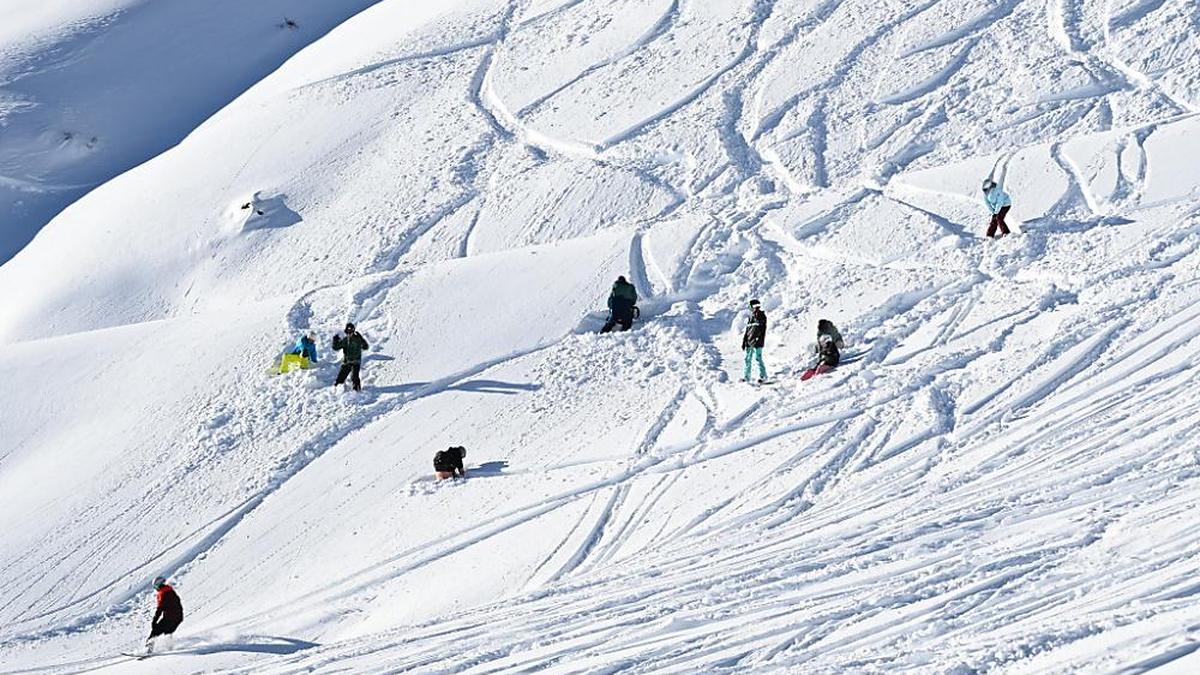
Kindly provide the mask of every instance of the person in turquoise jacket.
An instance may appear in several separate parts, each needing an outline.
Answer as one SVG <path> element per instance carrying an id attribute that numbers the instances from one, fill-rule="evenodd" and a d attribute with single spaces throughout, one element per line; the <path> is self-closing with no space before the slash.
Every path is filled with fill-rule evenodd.
<path id="1" fill-rule="evenodd" d="M 984 195 L 984 200 L 991 213 L 991 220 L 986 234 L 988 238 L 996 237 L 998 229 L 1000 238 L 1011 233 L 1005 222 L 1005 218 L 1011 207 L 1011 197 L 990 177 L 984 180 L 982 187 Z"/>
<path id="2" fill-rule="evenodd" d="M 300 355 L 308 359 L 312 363 L 319 362 L 314 333 L 310 332 L 302 335 L 288 353 L 295 355 Z"/>

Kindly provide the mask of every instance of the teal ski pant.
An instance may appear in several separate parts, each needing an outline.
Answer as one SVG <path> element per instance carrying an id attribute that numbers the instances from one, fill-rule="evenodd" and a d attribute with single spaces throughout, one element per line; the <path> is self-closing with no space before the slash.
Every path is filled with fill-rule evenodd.
<path id="1" fill-rule="evenodd" d="M 762 356 L 762 348 L 748 347 L 745 350 L 744 379 L 749 380 L 751 376 L 752 362 L 756 359 L 758 367 L 760 379 L 767 379 L 767 374 Z"/>

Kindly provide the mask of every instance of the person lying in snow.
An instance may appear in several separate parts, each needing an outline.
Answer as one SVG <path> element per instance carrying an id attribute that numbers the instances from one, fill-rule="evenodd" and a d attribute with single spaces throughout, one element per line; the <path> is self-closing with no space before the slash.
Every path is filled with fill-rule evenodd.
<path id="1" fill-rule="evenodd" d="M 635 317 L 637 299 L 638 299 L 636 288 L 633 284 L 629 283 L 624 276 L 619 276 L 613 285 L 607 304 L 610 311 L 610 316 L 600 332 L 605 333 L 609 332 L 619 324 L 622 331 L 629 330 Z"/>
<path id="2" fill-rule="evenodd" d="M 982 188 L 984 195 L 984 200 L 992 215 L 986 235 L 989 239 L 995 236 L 998 228 L 999 232 L 998 238 L 1011 234 L 1005 222 L 1005 218 L 1011 207 L 1011 197 L 990 177 L 983 181 Z"/>
<path id="3" fill-rule="evenodd" d="M 466 454 L 465 446 L 451 446 L 447 450 L 439 451 L 434 456 L 434 467 L 437 480 L 442 480 L 459 476 L 465 477 L 466 473 L 463 462 Z"/>

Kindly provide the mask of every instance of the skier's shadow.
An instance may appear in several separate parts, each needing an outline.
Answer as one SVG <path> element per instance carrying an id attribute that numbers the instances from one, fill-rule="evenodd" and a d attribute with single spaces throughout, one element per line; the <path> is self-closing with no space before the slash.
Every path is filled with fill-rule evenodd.
<path id="1" fill-rule="evenodd" d="M 508 466 L 508 461 L 493 461 L 485 462 L 476 467 L 470 467 L 468 477 L 490 477 L 505 475 L 504 471 Z"/>

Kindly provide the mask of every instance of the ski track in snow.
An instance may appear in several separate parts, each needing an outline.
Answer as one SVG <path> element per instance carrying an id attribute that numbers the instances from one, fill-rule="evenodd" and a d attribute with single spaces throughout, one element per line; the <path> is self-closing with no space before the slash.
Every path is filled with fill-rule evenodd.
<path id="1" fill-rule="evenodd" d="M 259 394 L 230 398 L 217 388 L 195 405 L 215 432 L 197 444 L 199 458 L 139 488 L 141 500 L 89 517 L 94 527 L 60 568 L 46 564 L 55 554 L 31 550 L 3 558 L 4 657 L 21 657 L 2 672 L 131 670 L 129 660 L 99 654 L 125 644 L 147 601 L 137 580 L 162 572 L 186 582 L 231 569 L 306 568 L 284 543 L 244 549 L 280 560 L 230 562 L 244 538 L 272 533 L 261 521 L 326 479 L 308 498 L 346 519 L 360 493 L 332 498 L 342 479 L 313 473 L 353 465 L 357 446 L 445 398 L 451 425 L 493 424 L 497 435 L 519 444 L 549 418 L 523 407 L 543 389 L 582 420 L 531 464 L 447 486 L 415 487 L 380 506 L 377 518 L 468 499 L 477 511 L 431 539 L 406 538 L 324 569 L 320 586 L 263 597 L 247 609 L 197 602 L 197 636 L 162 668 L 227 672 L 814 672 L 1147 671 L 1196 653 L 1194 494 L 1200 489 L 1196 437 L 1200 310 L 1192 284 L 1200 238 L 1195 212 L 1151 212 L 1142 201 L 1157 172 L 1147 139 L 1198 111 L 1195 102 L 1120 59 L 1115 29 L 1133 26 L 1168 3 L 1007 0 L 951 13 L 955 21 L 920 30 L 949 0 L 891 3 L 849 28 L 841 17 L 864 6 L 831 0 L 792 16 L 779 2 L 754 1 L 741 8 L 737 49 L 688 72 L 693 83 L 656 108 L 630 96 L 633 123 L 615 130 L 560 121 L 553 134 L 538 125 L 612 73 L 654 67 L 692 22 L 705 20 L 696 3 L 673 1 L 640 32 L 514 107 L 506 103 L 506 68 L 549 68 L 554 63 L 520 62 L 511 39 L 604 14 L 586 2 L 497 4 L 485 31 L 431 49 L 409 50 L 288 89 L 288 97 L 370 89 L 374 77 L 451 62 L 468 63 L 459 101 L 474 124 L 445 153 L 458 170 L 429 204 L 373 245 L 360 275 L 293 294 L 280 333 L 296 335 L 345 305 L 385 357 L 399 352 L 422 272 L 451 275 L 458 265 L 554 253 L 515 238 L 507 250 L 480 252 L 481 213 L 525 173 L 543 165 L 576 166 L 633 177 L 666 201 L 598 230 L 626 232 L 611 251 L 641 293 L 642 319 L 629 334 L 593 338 L 593 319 L 454 368 L 341 405 L 323 399 L 288 406 L 298 390 L 279 377 Z M 1092 83 L 1059 91 L 987 130 L 1026 129 L 986 147 L 993 170 L 1007 185 L 1036 170 L 1066 177 L 1062 191 L 1024 183 L 1026 202 L 1046 202 L 1021 235 L 981 242 L 975 176 L 891 192 L 926 168 L 983 173 L 984 165 L 954 165 L 977 150 L 941 138 L 964 111 L 953 98 L 987 93 L 964 89 L 1016 16 L 1038 15 L 1065 62 L 1083 67 Z M 237 444 L 266 443 L 265 424 L 299 430 L 217 518 L 175 529 L 162 550 L 140 556 L 107 578 L 106 556 L 124 521 L 147 522 L 170 480 Z M 387 620 L 390 604 L 420 604 L 410 592 L 440 568 L 469 579 L 480 559 L 506 547 L 529 561 L 488 563 L 512 573 L 485 592 L 441 580 L 463 603 Z M 741 307 L 750 296 L 766 298 L 773 323 L 768 365 L 781 379 L 762 389 L 739 383 Z M 1069 144 L 1084 130 L 1109 131 L 1114 115 L 1137 115 L 1139 95 L 1161 105 L 1121 133 L 1115 186 L 1106 194 Z M 560 446 L 585 445 L 587 421 L 614 415 L 612 399 L 628 396 L 639 409 L 616 456 L 576 458 Z M 800 383 L 818 316 L 833 316 L 851 342 L 842 367 Z M 44 584 L 57 574 L 88 579 L 85 589 L 55 602 L 18 594 L 17 584 Z M 488 418 L 453 395 L 490 390 L 520 402 Z M 803 84 L 777 91 L 799 54 L 820 55 L 832 53 Z M 550 232 L 553 245 L 590 245 L 597 232 Z M 233 188 L 284 124 L 248 153 L 225 189 Z M 389 454 L 367 493 L 410 464 Z M 374 119 L 346 142 L 358 146 L 390 124 Z M 104 643 L 84 659 L 60 655 L 91 638 Z M 1033 166 L 1017 152 L 1044 143 L 1045 163 Z M 449 330 L 506 332 L 457 318 Z M 504 379 L 525 368 L 542 379 L 524 386 Z M 288 642 L 272 653 L 245 636 Z M 293 535 L 307 542 L 319 525 L 305 521 Z M 220 429 L 249 427 L 237 441 L 222 440 Z M 837 46 L 819 43 L 827 32 L 845 32 Z M 1137 170 L 1128 175 L 1124 150 L 1136 152 Z M 76 523 L 54 523 L 54 537 L 64 536 Z M 340 406 L 306 425 L 320 405 Z M 485 459 L 510 461 L 501 447 Z"/>

